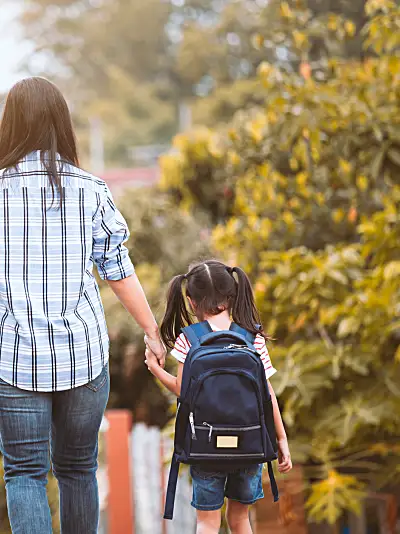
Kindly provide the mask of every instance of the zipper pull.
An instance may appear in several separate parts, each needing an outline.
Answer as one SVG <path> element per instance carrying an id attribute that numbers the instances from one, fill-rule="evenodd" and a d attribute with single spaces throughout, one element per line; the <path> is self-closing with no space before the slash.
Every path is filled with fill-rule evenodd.
<path id="1" fill-rule="evenodd" d="M 191 428 L 192 440 L 197 440 L 195 429 L 194 416 L 193 412 L 190 412 L 189 416 L 189 420 Z"/>
<path id="2" fill-rule="evenodd" d="M 209 431 L 208 440 L 209 444 L 211 441 L 213 429 L 213 426 L 207 423 L 208 422 L 203 422 L 203 425 L 209 427 Z"/>

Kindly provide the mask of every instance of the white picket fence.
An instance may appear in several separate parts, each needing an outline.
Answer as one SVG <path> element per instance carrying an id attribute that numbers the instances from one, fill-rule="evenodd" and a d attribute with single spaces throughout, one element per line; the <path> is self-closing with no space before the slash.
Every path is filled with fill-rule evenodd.
<path id="1" fill-rule="evenodd" d="M 138 424 L 133 428 L 131 445 L 132 457 L 132 472 L 136 534 L 191 534 L 195 532 L 195 512 L 190 504 L 191 498 L 191 484 L 187 470 L 182 469 L 178 484 L 173 521 L 164 522 L 162 518 L 165 493 L 169 470 L 169 464 L 165 464 L 165 460 L 171 456 L 171 442 L 156 428 L 150 428 L 142 424 Z"/>

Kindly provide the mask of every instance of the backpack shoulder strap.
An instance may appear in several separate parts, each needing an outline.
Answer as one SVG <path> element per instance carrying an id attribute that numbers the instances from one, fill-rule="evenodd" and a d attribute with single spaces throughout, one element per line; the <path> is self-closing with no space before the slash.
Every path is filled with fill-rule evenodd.
<path id="1" fill-rule="evenodd" d="M 230 328 L 231 331 L 241 334 L 249 343 L 253 345 L 255 341 L 256 336 L 252 333 L 243 328 L 236 324 L 237 323 L 232 322 Z"/>
<path id="2" fill-rule="evenodd" d="M 182 329 L 182 331 L 190 343 L 191 347 L 194 347 L 200 345 L 200 339 L 207 334 L 212 333 L 212 329 L 207 321 L 203 321 L 205 322 L 196 323 L 188 326 Z"/>
<path id="3" fill-rule="evenodd" d="M 179 464 L 174 453 L 171 464 L 170 471 L 167 488 L 165 506 L 164 515 L 164 519 L 171 520 L 173 519 L 174 505 L 177 485 L 179 472 Z"/>

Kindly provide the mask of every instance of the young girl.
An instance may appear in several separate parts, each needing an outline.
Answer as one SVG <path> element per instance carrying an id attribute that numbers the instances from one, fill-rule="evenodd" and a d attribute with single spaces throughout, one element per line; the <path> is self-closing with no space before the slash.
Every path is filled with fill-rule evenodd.
<path id="1" fill-rule="evenodd" d="M 146 363 L 151 373 L 158 378 L 167 389 L 176 395 L 180 395 L 183 368 L 185 360 L 191 345 L 180 329 L 193 323 L 193 315 L 200 321 L 208 321 L 212 330 L 216 331 L 229 329 L 232 321 L 256 335 L 255 346 L 263 362 L 267 380 L 276 372 L 272 365 L 265 342 L 267 337 L 263 330 L 258 312 L 255 306 L 252 288 L 249 279 L 240 267 L 231 268 L 218 261 L 210 260 L 192 266 L 187 274 L 176 276 L 171 282 L 167 299 L 167 307 L 161 330 L 162 338 L 178 362 L 178 370 L 176 378 L 170 374 L 157 364 L 155 358 L 148 358 L 151 354 L 150 350 L 146 349 Z M 192 467 L 191 472 L 193 483 L 193 497 L 192 506 L 197 509 L 197 534 L 217 534 L 220 528 L 221 510 L 226 496 L 228 500 L 227 519 L 232 534 L 250 534 L 249 506 L 259 499 L 263 498 L 261 465 L 250 468 L 218 473 Z M 291 470 L 292 466 L 287 438 L 273 387 L 268 383 L 273 403 L 279 455 L 279 471 L 284 474 Z"/>

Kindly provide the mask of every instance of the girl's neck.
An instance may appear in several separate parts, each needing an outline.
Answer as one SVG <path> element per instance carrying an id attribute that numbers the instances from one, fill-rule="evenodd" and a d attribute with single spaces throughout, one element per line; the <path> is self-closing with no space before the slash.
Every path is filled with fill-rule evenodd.
<path id="1" fill-rule="evenodd" d="M 230 314 L 228 310 L 226 310 L 217 315 L 206 315 L 203 319 L 214 325 L 222 330 L 226 330 L 230 328 L 231 323 L 231 319 Z"/>

